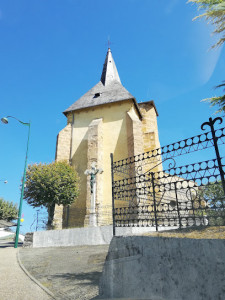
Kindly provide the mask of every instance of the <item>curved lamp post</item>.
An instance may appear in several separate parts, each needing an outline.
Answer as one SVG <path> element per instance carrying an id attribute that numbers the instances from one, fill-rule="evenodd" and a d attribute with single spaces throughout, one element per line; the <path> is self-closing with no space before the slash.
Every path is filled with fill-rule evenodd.
<path id="1" fill-rule="evenodd" d="M 26 152 L 25 163 L 23 175 L 22 185 L 20 201 L 19 208 L 18 219 L 17 223 L 16 236 L 15 241 L 14 248 L 17 248 L 18 244 L 18 241 L 20 229 L 20 225 L 22 209 L 23 199 L 24 192 L 24 188 L 26 176 L 27 161 L 29 144 L 30 130 L 30 123 L 27 123 L 23 122 L 16 118 L 12 116 L 6 116 L 8 117 L 1 118 L 2 123 L 7 124 L 8 124 L 8 118 L 12 118 L 15 119 L 22 124 L 28 126 L 29 130 L 28 131 L 28 135 Z"/>

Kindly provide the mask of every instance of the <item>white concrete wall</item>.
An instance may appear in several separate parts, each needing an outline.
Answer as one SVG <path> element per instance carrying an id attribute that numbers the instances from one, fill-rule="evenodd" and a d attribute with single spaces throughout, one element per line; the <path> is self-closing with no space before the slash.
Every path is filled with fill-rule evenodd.
<path id="1" fill-rule="evenodd" d="M 112 224 L 108 226 L 94 227 L 88 227 L 68 229 L 58 230 L 54 230 L 42 231 L 34 232 L 33 239 L 33 247 L 53 247 L 68 246 L 91 245 L 110 244 L 113 236 L 113 229 Z M 155 231 L 155 227 L 124 227 L 122 228 L 116 228 L 116 235 L 119 236 L 123 235 L 124 236 L 130 235 L 139 234 L 151 231 Z"/>
<path id="2" fill-rule="evenodd" d="M 225 240 L 212 240 L 168 238 L 135 236 L 131 237 L 114 237 L 110 245 L 101 280 L 100 287 L 100 298 L 104 299 L 117 298 L 167 300 L 221 300 L 225 299 Z"/>
<path id="3" fill-rule="evenodd" d="M 33 247 L 50 247 L 69 246 L 90 245 L 109 244 L 112 238 L 112 226 L 105 226 L 103 227 L 92 227 L 78 228 L 58 230 L 53 230 L 34 232 L 33 239 Z"/>
<path id="4" fill-rule="evenodd" d="M 9 236 L 13 236 L 15 234 L 12 232 L 7 231 L 3 228 L 0 228 L 0 238 L 1 238 Z"/>
<path id="5" fill-rule="evenodd" d="M 3 228 L 0 228 L 0 238 L 4 238 L 8 237 L 11 238 L 15 236 L 15 233 L 13 232 L 8 231 Z M 24 235 L 19 234 L 19 239 L 22 241 L 24 241 Z"/>

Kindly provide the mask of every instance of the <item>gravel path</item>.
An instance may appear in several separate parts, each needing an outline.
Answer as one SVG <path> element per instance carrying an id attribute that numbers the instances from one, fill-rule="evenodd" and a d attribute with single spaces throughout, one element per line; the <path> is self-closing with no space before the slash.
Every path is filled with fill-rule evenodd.
<path id="1" fill-rule="evenodd" d="M 99 281 L 109 246 L 107 245 L 101 245 L 97 246 L 88 246 L 66 247 L 44 248 L 21 248 L 19 254 L 21 262 L 28 271 L 33 276 L 54 294 L 55 298 L 65 300 L 70 299 L 83 300 L 92 299 L 98 295 L 98 289 Z"/>

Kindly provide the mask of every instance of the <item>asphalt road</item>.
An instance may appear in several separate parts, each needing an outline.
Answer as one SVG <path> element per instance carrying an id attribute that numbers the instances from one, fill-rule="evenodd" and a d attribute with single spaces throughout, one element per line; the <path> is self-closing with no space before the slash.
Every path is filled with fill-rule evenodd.
<path id="1" fill-rule="evenodd" d="M 30 300 L 34 299 L 43 300 L 48 300 L 52 298 L 48 294 L 27 276 L 21 268 L 19 264 L 17 259 L 17 255 L 19 248 L 15 249 L 13 241 L 7 240 L 1 240 L 0 243 L 0 299 L 9 300 Z"/>
<path id="2" fill-rule="evenodd" d="M 0 249 L 3 248 L 14 247 L 14 242 L 11 240 L 0 240 Z M 23 243 L 19 242 L 18 243 L 18 247 L 21 247 Z"/>

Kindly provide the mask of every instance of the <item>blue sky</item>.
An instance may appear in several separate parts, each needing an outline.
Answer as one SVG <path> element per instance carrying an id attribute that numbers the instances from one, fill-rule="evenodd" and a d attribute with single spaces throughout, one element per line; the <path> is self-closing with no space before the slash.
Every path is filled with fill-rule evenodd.
<path id="1" fill-rule="evenodd" d="M 208 104 L 200 102 L 201 99 L 213 96 L 223 92 L 212 88 L 223 80 L 225 67 L 224 48 L 210 50 L 211 45 L 215 42 L 215 37 L 211 37 L 212 27 L 203 20 L 192 21 L 198 12 L 196 6 L 189 4 L 182 0 L 94 0 L 28 0 L 0 0 L 0 96 L 1 116 L 12 115 L 25 122 L 31 122 L 31 136 L 28 163 L 54 161 L 57 134 L 66 124 L 66 117 L 61 113 L 99 81 L 107 49 L 107 40 L 110 35 L 112 53 L 123 85 L 139 102 L 153 99 L 159 112 L 158 123 L 161 146 L 194 135 L 201 133 L 200 125 L 210 117 L 214 111 Z M 0 131 L 2 144 L 0 150 L 0 179 L 8 179 L 8 184 L 0 183 L 0 196 L 18 204 L 20 195 L 19 187 L 24 165 L 28 128 L 11 119 L 8 125 L 0 124 Z M 29 231 L 35 213 L 24 201 L 23 210 L 25 220 L 21 229 L 22 233 Z"/>

